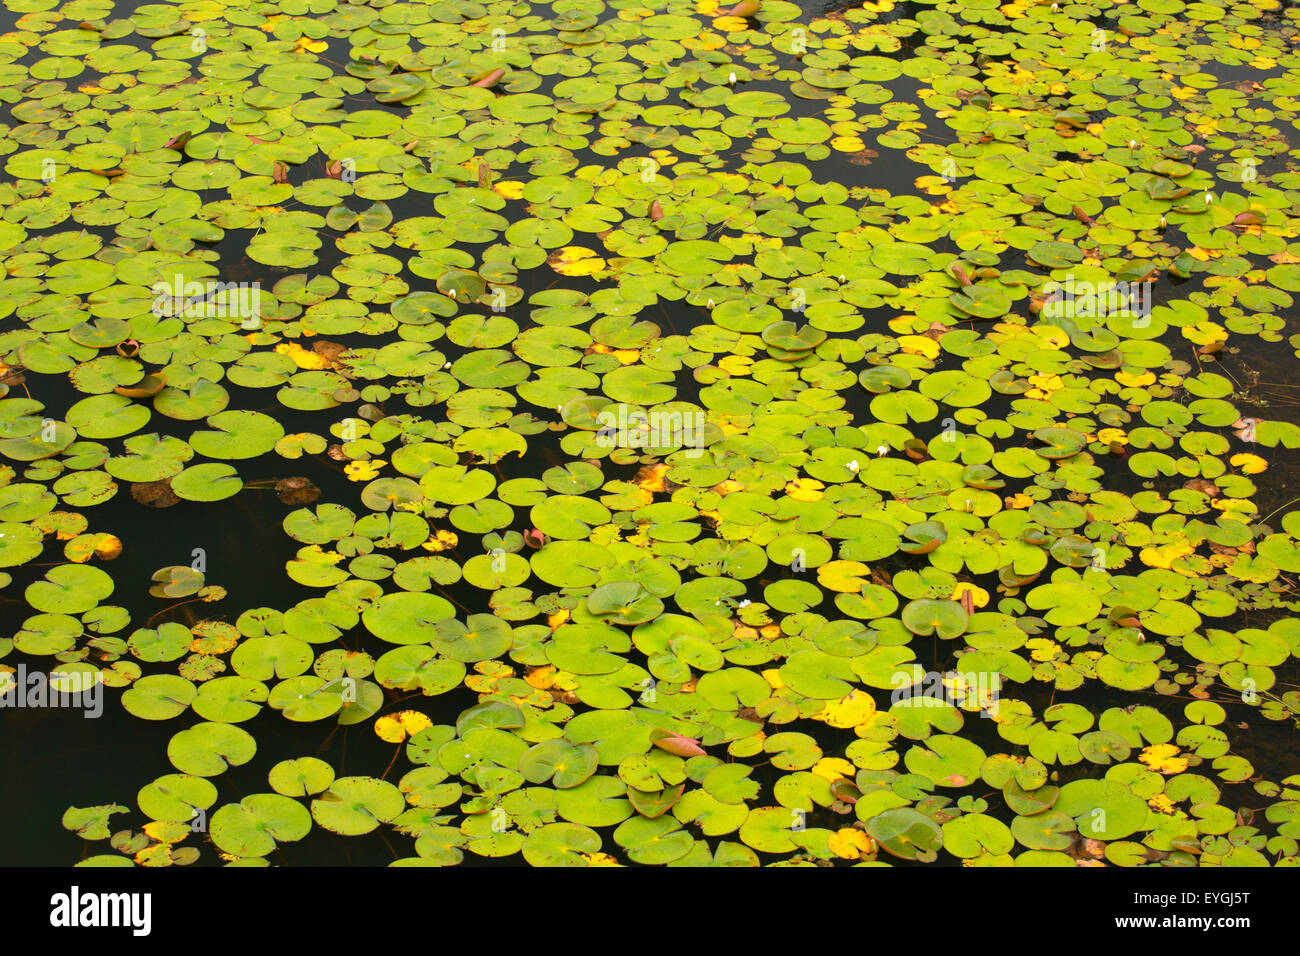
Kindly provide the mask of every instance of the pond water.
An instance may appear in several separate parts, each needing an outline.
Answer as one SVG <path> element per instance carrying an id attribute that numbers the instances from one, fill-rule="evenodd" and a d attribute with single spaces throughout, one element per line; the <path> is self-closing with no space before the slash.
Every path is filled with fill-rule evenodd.
<path id="1" fill-rule="evenodd" d="M 1295 315 L 1300 23 L 1291 4 L 1209 2 L 742 4 L 732 15 L 711 0 L 190 3 L 7 0 L 0 45 L 5 175 L 0 185 L 1 539 L 0 669 L 81 671 L 105 681 L 101 717 L 55 706 L 0 709 L 0 862 L 11 865 L 852 865 L 1280 865 L 1296 858 L 1300 535 Z M 155 288 L 174 281 L 258 284 L 261 312 L 250 319 L 219 300 L 181 314 Z M 1102 309 L 1052 290 L 1114 281 L 1147 285 L 1151 310 Z M 704 425 L 645 444 L 627 423 L 639 414 Z M 992 700 L 951 687 L 954 670 L 993 681 Z"/>

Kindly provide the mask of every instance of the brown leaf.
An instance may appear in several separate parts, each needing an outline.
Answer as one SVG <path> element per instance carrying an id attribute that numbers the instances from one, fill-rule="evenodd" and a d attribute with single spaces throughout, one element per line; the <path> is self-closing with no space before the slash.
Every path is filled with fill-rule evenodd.
<path id="1" fill-rule="evenodd" d="M 1078 848 L 1079 855 L 1096 859 L 1100 859 L 1104 857 L 1105 847 L 1105 843 L 1091 838 L 1084 838 Z"/>
<path id="2" fill-rule="evenodd" d="M 113 392 L 130 398 L 149 398 L 158 394 L 166 384 L 166 376 L 161 374 L 150 374 L 145 376 L 134 386 L 129 387 L 123 386 L 115 387 Z"/>
<path id="3" fill-rule="evenodd" d="M 149 507 L 164 508 L 177 504 L 180 500 L 171 489 L 170 479 L 161 481 L 132 483 L 130 487 L 131 495 L 136 502 Z"/>
<path id="4" fill-rule="evenodd" d="M 295 506 L 309 504 L 319 499 L 321 492 L 308 478 L 299 476 L 295 476 L 279 480 L 275 486 L 275 490 L 281 502 Z"/>
<path id="5" fill-rule="evenodd" d="M 332 361 L 336 360 L 348 347 L 339 343 L 326 340 L 318 340 L 312 343 L 312 351 Z"/>

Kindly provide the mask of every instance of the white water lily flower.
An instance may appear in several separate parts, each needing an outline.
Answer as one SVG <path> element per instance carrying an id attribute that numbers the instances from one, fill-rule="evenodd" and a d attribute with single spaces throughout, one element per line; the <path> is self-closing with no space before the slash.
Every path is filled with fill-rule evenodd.
<path id="1" fill-rule="evenodd" d="M 854 474 L 858 473 L 860 469 L 859 462 L 855 459 L 848 462 L 845 467 L 849 471 Z"/>

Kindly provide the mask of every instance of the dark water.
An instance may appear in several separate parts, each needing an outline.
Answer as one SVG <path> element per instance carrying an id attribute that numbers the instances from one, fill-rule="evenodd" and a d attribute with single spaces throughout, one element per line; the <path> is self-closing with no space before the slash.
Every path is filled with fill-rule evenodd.
<path id="1" fill-rule="evenodd" d="M 134 504 L 124 484 L 115 499 L 92 510 L 92 530 L 114 533 L 124 542 L 123 554 L 109 569 L 118 587 L 111 600 L 131 610 L 131 629 L 164 620 L 233 619 L 244 609 L 265 606 L 282 609 L 319 592 L 288 581 L 282 568 L 301 546 L 282 532 L 280 522 L 294 507 L 282 504 L 271 490 L 250 490 L 218 504 L 182 503 L 162 511 Z M 0 865 L 65 865 L 85 855 L 91 845 L 59 826 L 65 808 L 120 802 L 133 811 L 116 819 L 138 822 L 133 803 L 138 788 L 173 770 L 165 754 L 172 734 L 199 721 L 193 713 L 155 724 L 129 716 L 119 706 L 120 691 L 108 690 L 104 717 L 87 721 L 78 711 L 17 710 L 0 713 L 3 745 L 0 750 Z M 241 725 L 258 739 L 259 752 L 251 762 L 214 778 L 219 805 L 265 789 L 266 771 L 281 758 L 315 755 L 329 761 L 340 775 L 399 776 L 406 767 L 402 757 L 389 769 L 397 748 L 377 739 L 369 721 L 350 727 L 289 723 L 266 707 L 258 717 Z M 1234 335 L 1242 351 L 1224 353 L 1220 369 L 1268 405 L 1234 399 L 1243 414 L 1300 423 L 1300 386 L 1294 353 L 1287 344 Z M 287 865 L 382 864 L 412 853 L 410 839 L 384 830 L 365 838 L 339 838 L 317 827 L 304 841 L 281 846 L 271 862 Z M 1295 733 L 1289 722 L 1272 723 L 1219 687 L 1213 697 L 1229 710 L 1229 725 L 1246 722 L 1250 729 L 1231 733 L 1235 749 L 1267 776 L 1278 779 L 1297 767 Z M 321 501 L 336 501 L 360 510 L 357 485 L 344 478 L 340 464 L 322 456 L 289 461 L 273 455 L 238 464 L 245 483 L 301 474 L 321 488 Z M 881 161 L 858 167 L 838 153 L 818 165 L 818 176 L 942 202 L 917 192 L 914 180 L 933 171 L 883 147 Z M 228 590 L 224 601 L 162 610 L 166 604 L 146 597 L 152 571 L 170 564 L 188 565 L 194 547 L 206 551 L 207 580 Z M 272 390 L 248 390 L 227 383 L 233 408 L 256 408 L 279 417 L 287 432 L 324 430 L 356 410 L 345 406 L 323 413 L 298 413 L 274 403 Z M 1054 696 L 1051 687 L 1037 683 L 1012 689 L 1037 711 L 1066 698 L 1093 711 L 1135 703 L 1135 696 L 1091 681 L 1080 691 Z M 1296 456 L 1278 451 L 1261 477 L 1256 501 L 1264 515 L 1300 494 Z M 558 451 L 558 434 L 543 432 L 531 438 L 526 455 L 500 463 L 503 478 L 533 475 L 568 459 Z M 243 254 L 252 232 L 232 229 L 218 246 L 223 280 L 268 272 Z M 709 320 L 706 310 L 681 303 L 663 303 L 638 317 L 661 323 L 666 333 L 684 333 Z M 62 376 L 27 375 L 27 388 L 51 409 L 63 409 L 80 396 Z M 914 96 L 919 84 L 905 76 L 890 84 L 897 101 L 917 102 L 930 139 L 951 143 L 951 132 Z M 435 723 L 449 723 L 477 698 L 465 688 L 419 703 Z M 944 670 L 954 662 L 954 643 L 917 639 L 914 650 L 926 670 Z M 593 292 L 597 285 L 589 280 L 559 278 L 544 268 L 519 274 L 526 296 L 556 283 Z M 968 717 L 964 734 L 987 749 L 1005 747 L 992 722 Z M 446 591 L 472 614 L 487 611 L 487 594 L 462 583 Z M 835 745 L 853 735 L 808 721 L 783 726 Z M 1121 461 L 1109 466 L 1105 487 L 1131 492 L 1141 485 Z M 12 633 L 29 612 L 23 604 L 0 603 L 0 633 Z M 345 646 L 378 655 L 389 647 L 358 628 L 344 638 Z M 1139 700 L 1174 716 L 1190 698 L 1148 692 Z M 428 213 L 420 193 L 389 201 L 397 218 Z M 327 274 L 343 256 L 327 238 L 311 271 Z M 1228 805 L 1254 806 L 1263 801 L 1246 785 L 1225 788 Z M 188 438 L 194 426 L 155 415 L 148 428 Z M 5 595 L 18 595 L 44 568 L 19 567 Z M 867 396 L 854 388 L 846 395 L 856 423 L 868 422 Z M 1279 691 L 1300 687 L 1300 670 L 1293 661 L 1278 669 Z M 350 98 L 344 108 L 404 111 L 361 94 Z M 1217 68 L 1224 84 L 1263 77 L 1250 68 Z M 1193 288 L 1162 278 L 1155 297 L 1186 297 Z M 397 337 L 333 336 L 341 344 L 376 347 Z M 679 399 L 690 401 L 698 387 L 685 368 L 678 377 Z M 630 478 L 638 466 L 604 464 L 606 478 Z M 291 182 L 318 176 L 319 157 L 293 172 Z M 820 102 L 791 98 L 795 116 L 820 110 Z M 842 819 L 824 811 L 810 815 L 808 824 L 837 826 Z M 327 58 L 346 63 L 346 41 L 332 40 Z M 841 8 L 842 3 L 810 1 L 804 9 L 814 14 Z M 885 19 L 914 15 L 923 4 L 899 4 Z M 1190 348 L 1175 332 L 1166 342 L 1190 362 Z M 434 344 L 452 361 L 465 351 L 444 339 Z M 1085 764 L 1060 770 L 1061 782 L 1092 772 Z M 880 327 L 893 313 L 880 309 L 860 332 Z M 766 766 L 754 775 L 769 788 L 780 774 Z M 471 536 L 462 534 L 461 560 L 479 550 Z M 527 309 L 518 306 L 508 314 L 527 328 Z M 1227 630 L 1246 625 L 1245 615 L 1219 622 Z M 408 410 L 396 396 L 384 409 L 399 414 Z M 783 90 L 775 81 L 759 81 L 749 88 Z M 433 287 L 429 281 L 410 276 L 412 290 Z M 385 710 L 396 709 L 403 696 L 390 692 Z M 494 862 L 466 854 L 466 865 L 489 865 Z M 11 29 L 15 14 L 0 12 L 0 25 Z M 602 157 L 578 152 L 581 162 L 610 162 Z M 1161 478 L 1156 486 L 1167 491 L 1181 483 Z M 174 665 L 145 665 L 146 672 L 174 670 Z M 409 252 L 393 247 L 384 251 L 404 260 Z M 118 4 L 114 16 L 128 16 L 130 4 Z M 4 662 L 16 666 L 25 656 L 14 652 Z M 877 704 L 888 707 L 888 694 L 876 691 Z M 1250 627 L 1268 624 L 1252 615 Z M 1291 313 L 1287 333 L 1298 330 Z M 203 862 L 216 861 L 209 847 Z M 59 560 L 50 549 L 43 561 Z"/>

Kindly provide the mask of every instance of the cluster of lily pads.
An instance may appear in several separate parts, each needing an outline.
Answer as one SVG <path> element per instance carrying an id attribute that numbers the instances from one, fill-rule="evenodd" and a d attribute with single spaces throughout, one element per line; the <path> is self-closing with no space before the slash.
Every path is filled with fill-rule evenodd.
<path id="1" fill-rule="evenodd" d="M 0 39 L 3 181 L 0 185 L 0 585 L 25 608 L 0 654 L 101 679 L 115 708 L 172 726 L 168 773 L 125 795 L 95 793 L 62 820 L 89 842 L 86 865 L 293 862 L 299 840 L 386 834 L 402 865 L 454 865 L 469 856 L 517 858 L 535 866 L 640 864 L 1293 865 L 1300 856 L 1300 777 L 1282 755 L 1252 751 L 1252 728 L 1298 717 L 1300 511 L 1269 488 L 1267 471 L 1294 467 L 1300 427 L 1268 411 L 1238 355 L 1284 351 L 1300 275 L 1300 178 L 1289 142 L 1300 119 L 1300 16 L 1272 0 L 874 2 L 823 18 L 782 0 L 557 0 L 549 5 L 468 0 L 193 0 L 124 6 L 108 0 L 6 0 L 17 21 Z M 215 528 L 238 521 L 254 465 L 275 474 L 283 534 L 294 543 L 277 607 L 247 607 L 235 572 L 167 564 L 145 589 L 113 577 L 122 542 L 95 516 L 172 506 Z M 331 733 L 377 735 L 392 763 L 337 767 L 316 755 Z M 605 423 L 635 414 L 704 422 L 698 434 L 609 441 Z M 1154 283 L 1150 312 L 1113 308 L 1103 293 L 1053 299 L 1062 284 Z M 263 768 L 263 792 L 236 792 L 222 776 L 244 764 Z M 342 473 L 349 495 L 321 501 L 319 484 Z M 278 728 L 259 739 L 244 726 L 270 712 Z"/>

